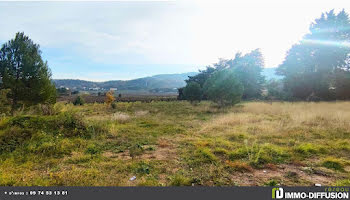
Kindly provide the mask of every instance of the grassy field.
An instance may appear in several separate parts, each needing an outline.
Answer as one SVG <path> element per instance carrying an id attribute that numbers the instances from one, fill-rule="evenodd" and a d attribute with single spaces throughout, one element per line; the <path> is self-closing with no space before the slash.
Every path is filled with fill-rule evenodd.
<path id="1" fill-rule="evenodd" d="M 350 185 L 350 102 L 310 103 L 282 103 L 246 102 L 229 109 L 222 110 L 212 106 L 209 102 L 203 102 L 198 105 L 192 105 L 186 102 L 174 101 L 170 102 L 131 103 L 123 102 L 117 103 L 117 108 L 113 109 L 103 104 L 87 104 L 83 106 L 74 106 L 70 104 L 59 103 L 55 104 L 53 115 L 43 116 L 35 110 L 12 117 L 2 117 L 0 123 L 0 185 L 31 186 L 31 185 L 52 186 L 166 186 L 195 185 L 218 186 L 228 185 L 235 186 L 304 185 L 309 186 L 318 183 L 324 185 Z M 134 181 L 129 179 L 135 175 Z"/>

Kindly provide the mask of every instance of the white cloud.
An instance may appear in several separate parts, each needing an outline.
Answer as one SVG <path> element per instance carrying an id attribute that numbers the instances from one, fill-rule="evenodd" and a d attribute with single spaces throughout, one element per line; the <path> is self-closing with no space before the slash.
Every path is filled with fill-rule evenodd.
<path id="1" fill-rule="evenodd" d="M 116 64 L 185 64 L 198 67 L 216 62 L 219 57 L 232 58 L 237 51 L 247 52 L 257 48 L 261 48 L 268 67 L 276 67 L 283 59 L 286 51 L 308 31 L 309 24 L 323 12 L 328 11 L 333 8 L 339 9 L 344 8 L 349 12 L 350 4 L 345 0 L 262 0 L 216 1 L 201 1 L 139 2 L 0 2 L 0 19 L 0 26 L 3 27 L 0 33 L 0 41 L 5 41 L 13 37 L 15 32 L 23 31 L 44 48 L 60 49 L 75 54 L 92 62 L 111 65 Z M 68 62 L 75 59 L 73 55 L 65 55 L 61 58 L 50 55 L 54 62 Z"/>

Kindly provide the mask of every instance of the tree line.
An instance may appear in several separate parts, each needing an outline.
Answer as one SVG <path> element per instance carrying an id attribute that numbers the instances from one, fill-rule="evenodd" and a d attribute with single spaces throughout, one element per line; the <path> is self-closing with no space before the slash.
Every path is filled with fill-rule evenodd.
<path id="1" fill-rule="evenodd" d="M 282 80 L 266 81 L 261 73 L 264 66 L 263 56 L 259 49 L 254 50 L 246 54 L 238 53 L 231 59 L 220 59 L 218 63 L 208 66 L 197 75 L 189 77 L 184 88 L 178 88 L 178 99 L 191 101 L 192 103 L 204 100 L 210 100 L 221 106 L 234 105 L 242 100 L 263 99 L 296 100 L 309 100 L 313 101 L 326 100 L 350 100 L 350 24 L 348 14 L 343 10 L 337 13 L 332 10 L 323 14 L 310 25 L 309 32 L 287 52 L 283 63 L 277 67 L 277 74 L 283 76 Z M 38 104 L 54 104 L 56 100 L 56 89 L 51 79 L 51 72 L 47 63 L 42 59 L 39 45 L 35 43 L 22 32 L 18 32 L 15 37 L 1 46 L 0 53 L 0 113 L 13 113 L 18 109 Z"/>
<path id="2" fill-rule="evenodd" d="M 241 100 L 262 99 L 293 100 L 309 101 L 330 100 L 346 100 L 350 99 L 350 24 L 348 14 L 343 10 L 337 13 L 333 10 L 324 13 L 310 25 L 309 33 L 305 35 L 301 41 L 291 47 L 286 56 L 282 64 L 277 67 L 277 74 L 283 76 L 283 80 L 274 80 L 266 81 L 261 73 L 264 66 L 264 60 L 259 48 L 246 54 L 237 53 L 233 59 L 221 59 L 219 62 L 207 67 L 197 75 L 188 78 L 187 85 L 183 88 L 178 89 L 178 99 L 196 102 L 203 100 L 211 100 L 222 106 L 227 105 L 233 105 Z M 265 90 L 268 94 L 263 94 Z"/>

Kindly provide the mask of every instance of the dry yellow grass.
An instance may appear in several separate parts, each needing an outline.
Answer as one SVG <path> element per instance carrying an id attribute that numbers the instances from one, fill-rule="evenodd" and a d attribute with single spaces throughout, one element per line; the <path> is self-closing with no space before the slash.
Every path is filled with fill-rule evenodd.
<path id="1" fill-rule="evenodd" d="M 37 137 L 18 147 L 12 152 L 2 153 L 0 163 L 0 185 L 88 185 L 92 186 L 105 185 L 119 185 L 123 186 L 138 185 L 162 186 L 167 185 L 264 185 L 268 183 L 277 182 L 282 185 L 312 185 L 319 182 L 323 185 L 348 184 L 350 179 L 350 102 L 325 102 L 315 103 L 299 102 L 295 103 L 281 102 L 266 103 L 262 102 L 246 102 L 232 108 L 222 110 L 213 106 L 208 102 L 202 102 L 196 106 L 180 101 L 173 102 L 129 103 L 118 103 L 115 110 L 103 104 L 89 104 L 78 106 L 55 104 L 57 112 L 74 111 L 85 121 L 93 137 L 59 138 L 38 129 Z M 0 122 L 4 127 L 10 118 L 3 118 Z M 58 144 L 65 147 L 60 149 L 48 144 Z M 136 175 L 138 180 L 131 182 L 129 178 Z M 24 159 L 18 159 L 17 155 L 22 155 Z M 43 152 L 51 152 L 53 156 Z M 47 118 L 43 115 L 42 120 Z M 64 154 L 59 153 L 64 150 Z"/>
<path id="2" fill-rule="evenodd" d="M 289 103 L 275 102 L 271 104 L 267 103 L 257 102 L 252 102 L 243 105 L 245 105 L 242 110 L 245 113 L 261 114 L 279 116 L 288 116 L 290 119 L 289 124 L 298 126 L 302 124 L 309 123 L 315 123 L 321 125 L 328 125 L 335 127 L 340 127 L 347 128 L 349 131 L 350 125 L 350 102 L 325 102 L 315 103 L 305 102 Z M 324 124 L 321 122 L 325 122 Z"/>
<path id="3" fill-rule="evenodd" d="M 116 121 L 120 123 L 125 123 L 131 120 L 131 119 L 130 115 L 126 114 L 127 113 L 118 112 L 113 114 L 112 113 L 111 120 Z"/>
<path id="4" fill-rule="evenodd" d="M 213 120 L 203 126 L 202 131 L 210 129 L 223 129 L 236 126 L 245 125 L 257 125 L 262 129 L 273 132 L 281 128 L 285 128 L 300 127 L 306 125 L 317 127 L 340 128 L 350 130 L 350 102 L 332 102 L 310 103 L 301 102 L 295 103 L 289 103 L 275 102 L 271 104 L 262 102 L 250 102 L 244 104 L 244 106 L 235 112 L 230 112 L 217 117 Z"/>
<path id="5" fill-rule="evenodd" d="M 322 160 L 329 155 L 337 163 L 329 165 L 340 166 L 345 165 L 349 166 L 350 140 L 350 102 L 322 102 L 318 103 L 302 102 L 291 103 L 289 102 L 273 102 L 272 104 L 263 102 L 246 102 L 240 106 L 233 108 L 227 112 L 216 115 L 210 120 L 202 124 L 201 129 L 190 137 L 183 140 L 189 140 L 195 148 L 200 148 L 205 147 L 215 154 L 224 159 L 231 159 L 231 161 L 244 164 L 249 163 L 260 168 L 270 169 L 271 165 L 276 166 L 283 165 L 283 171 L 278 167 L 274 169 L 276 174 L 281 183 L 293 185 L 303 185 L 319 182 L 323 184 L 334 184 L 336 176 L 350 177 L 350 170 L 345 170 L 341 176 L 339 170 L 335 173 L 323 167 Z M 254 178 L 268 182 L 271 174 L 266 174 L 258 170 L 253 172 Z M 294 180 L 289 180 L 285 174 L 288 169 L 299 176 L 299 183 Z M 238 184 L 247 185 L 253 184 L 251 180 L 236 180 L 241 178 L 237 174 L 232 177 Z M 305 168 L 313 170 L 326 174 L 326 176 L 300 173 Z M 301 184 L 301 180 L 306 181 Z"/>

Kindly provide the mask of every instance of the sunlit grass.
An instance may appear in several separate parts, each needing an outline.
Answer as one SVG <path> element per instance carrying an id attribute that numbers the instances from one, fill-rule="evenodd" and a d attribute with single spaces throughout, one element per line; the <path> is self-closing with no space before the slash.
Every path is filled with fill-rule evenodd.
<path id="1" fill-rule="evenodd" d="M 297 103 L 277 102 L 270 103 L 260 102 L 245 102 L 232 108 L 221 109 L 214 107 L 208 102 L 202 102 L 198 105 L 192 105 L 187 102 L 175 101 L 174 102 L 126 103 L 117 103 L 116 109 L 104 104 L 88 104 L 81 106 L 75 106 L 58 102 L 54 107 L 56 115 L 50 116 L 34 115 L 35 110 L 15 117 L 0 117 L 0 142 L 3 146 L 0 156 L 0 185 L 36 185 L 127 186 L 138 185 L 142 186 L 191 185 L 267 185 L 271 184 L 294 185 L 311 185 L 318 183 L 325 185 L 336 185 L 347 184 L 350 176 L 350 102 L 344 102 Z M 25 140 L 19 140 L 13 137 L 14 133 Z M 21 125 L 10 125 L 14 120 Z M 135 181 L 129 179 L 136 175 Z M 32 118 L 25 118 L 30 113 Z"/>

